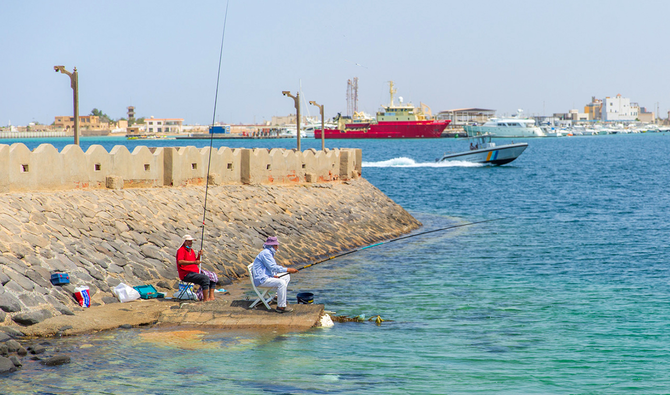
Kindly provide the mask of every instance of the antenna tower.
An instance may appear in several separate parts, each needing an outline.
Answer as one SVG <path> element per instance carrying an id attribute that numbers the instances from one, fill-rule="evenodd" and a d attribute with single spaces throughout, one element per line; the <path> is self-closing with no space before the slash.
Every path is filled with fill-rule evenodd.
<path id="1" fill-rule="evenodd" d="M 347 115 L 351 116 L 358 111 L 358 77 L 353 77 L 355 78 L 347 80 Z"/>

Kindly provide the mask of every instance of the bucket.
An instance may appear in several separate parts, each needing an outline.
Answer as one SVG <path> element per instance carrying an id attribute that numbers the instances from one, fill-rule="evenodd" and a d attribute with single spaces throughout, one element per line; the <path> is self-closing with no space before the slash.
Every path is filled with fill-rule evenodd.
<path id="1" fill-rule="evenodd" d="M 297 303 L 300 304 L 312 304 L 313 302 L 313 293 L 309 293 L 305 292 L 306 293 L 298 293 L 297 296 Z"/>

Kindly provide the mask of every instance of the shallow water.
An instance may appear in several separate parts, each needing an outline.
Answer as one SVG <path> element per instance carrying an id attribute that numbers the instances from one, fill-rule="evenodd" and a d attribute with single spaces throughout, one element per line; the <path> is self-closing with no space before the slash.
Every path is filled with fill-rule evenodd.
<path id="1" fill-rule="evenodd" d="M 60 340 L 57 346 L 74 357 L 71 364 L 51 369 L 30 363 L 21 371 L 0 379 L 0 393 L 236 393 L 240 394 L 385 393 L 663 393 L 670 387 L 670 300 L 669 271 L 670 197 L 668 192 L 670 136 L 657 134 L 526 140 L 530 146 L 516 162 L 500 167 L 454 165 L 435 166 L 434 160 L 446 151 L 465 149 L 465 143 L 450 139 L 428 140 L 340 140 L 331 146 L 363 147 L 364 176 L 425 224 L 418 232 L 469 222 L 499 218 L 505 219 L 389 243 L 309 268 L 292 278 L 290 297 L 303 290 L 315 293 L 315 300 L 340 315 L 382 315 L 386 323 L 346 323 L 301 333 L 267 334 L 135 329 Z M 295 140 L 223 142 L 219 145 L 293 147 Z M 164 145 L 208 145 L 209 141 L 182 142 L 169 139 Z M 303 148 L 320 147 L 320 141 L 303 140 Z"/>

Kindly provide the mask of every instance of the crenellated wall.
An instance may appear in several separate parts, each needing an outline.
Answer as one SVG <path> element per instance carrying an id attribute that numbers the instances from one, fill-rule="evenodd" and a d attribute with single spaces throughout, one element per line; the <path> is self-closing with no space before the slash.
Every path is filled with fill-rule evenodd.
<path id="1" fill-rule="evenodd" d="M 22 142 L 10 145 L 0 145 L 0 193 L 45 190 L 146 187 L 200 185 L 205 183 L 209 168 L 210 184 L 216 185 L 237 184 L 278 184 L 346 180 L 359 177 L 361 173 L 362 154 L 360 149 L 336 149 L 321 151 L 311 149 L 303 152 L 283 149 L 234 149 L 223 147 L 213 150 L 210 163 L 209 148 L 183 147 L 150 148 L 142 146 L 134 149 L 132 153 L 124 146 L 115 146 L 109 153 L 101 145 L 93 145 L 84 153 L 79 146 L 68 145 L 59 153 L 52 145 L 43 144 L 31 152 Z"/>

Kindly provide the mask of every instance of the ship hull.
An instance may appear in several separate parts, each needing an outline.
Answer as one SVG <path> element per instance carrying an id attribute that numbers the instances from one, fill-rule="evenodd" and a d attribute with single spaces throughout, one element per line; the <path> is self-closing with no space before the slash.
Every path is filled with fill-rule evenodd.
<path id="1" fill-rule="evenodd" d="M 345 130 L 335 129 L 325 129 L 325 139 L 353 139 L 376 138 L 382 139 L 393 138 L 439 138 L 444 130 L 449 124 L 450 120 L 440 121 L 429 121 L 393 121 L 362 125 L 358 127 L 354 124 L 348 126 Z M 316 129 L 314 132 L 314 137 L 320 140 L 322 130 Z"/>

